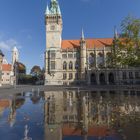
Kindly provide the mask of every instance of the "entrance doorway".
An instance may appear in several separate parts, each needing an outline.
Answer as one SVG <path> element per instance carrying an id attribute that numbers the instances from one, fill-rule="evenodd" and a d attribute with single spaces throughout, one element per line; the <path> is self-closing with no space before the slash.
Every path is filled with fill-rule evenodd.
<path id="1" fill-rule="evenodd" d="M 107 84 L 106 83 L 105 78 L 105 74 L 103 73 L 102 72 L 99 76 L 99 80 L 101 85 Z"/>
<path id="2" fill-rule="evenodd" d="M 92 73 L 90 78 L 90 82 L 92 86 L 93 85 L 97 84 L 96 79 L 96 75 L 93 73 Z"/>
<path id="3" fill-rule="evenodd" d="M 109 78 L 109 84 L 115 84 L 114 75 L 113 73 L 109 73 L 108 77 L 109 76 L 108 80 Z"/>

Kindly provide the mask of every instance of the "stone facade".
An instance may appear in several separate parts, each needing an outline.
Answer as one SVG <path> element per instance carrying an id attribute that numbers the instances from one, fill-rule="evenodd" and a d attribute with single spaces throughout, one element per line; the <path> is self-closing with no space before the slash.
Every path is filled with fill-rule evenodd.
<path id="1" fill-rule="evenodd" d="M 117 69 L 109 68 L 109 64 L 107 62 L 108 59 L 110 59 L 111 47 L 110 47 L 114 39 L 115 38 L 107 38 L 89 39 L 85 39 L 83 30 L 82 33 L 81 38 L 76 40 L 62 40 L 62 28 L 63 30 L 62 21 L 62 17 L 59 5 L 57 0 L 51 0 L 50 7 L 47 6 L 45 17 L 46 29 L 46 41 L 45 64 L 45 85 L 59 85 L 82 84 L 96 85 L 113 84 L 140 84 L 140 68 L 135 69 L 137 68 Z"/>

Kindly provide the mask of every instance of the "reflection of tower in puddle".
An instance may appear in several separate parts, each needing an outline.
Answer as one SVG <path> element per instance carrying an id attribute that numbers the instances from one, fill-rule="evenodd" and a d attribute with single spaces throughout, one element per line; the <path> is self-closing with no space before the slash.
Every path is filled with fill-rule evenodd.
<path id="1" fill-rule="evenodd" d="M 88 130 L 88 121 L 89 117 L 88 119 L 89 115 L 88 111 L 89 113 L 88 108 L 88 103 L 86 98 L 84 95 L 83 100 L 83 126 L 84 132 L 86 132 L 87 134 Z"/>
<path id="2" fill-rule="evenodd" d="M 14 123 L 15 125 L 16 119 L 16 103 L 14 102 L 16 102 L 14 98 L 12 101 L 11 99 L 10 108 L 10 112 L 8 118 L 9 124 L 10 122 L 10 127 L 13 127 Z"/>
<path id="3" fill-rule="evenodd" d="M 63 92 L 54 92 L 50 91 L 52 92 L 46 92 L 45 95 L 45 101 L 46 99 L 45 107 L 45 111 L 44 109 L 45 113 L 45 139 L 50 140 L 62 140 L 62 130 L 61 125 L 63 114 L 62 106 L 63 102 L 62 103 L 63 99 Z"/>
<path id="4" fill-rule="evenodd" d="M 88 134 L 89 124 L 89 105 L 88 100 L 85 95 L 83 98 L 83 130 L 84 136 L 84 140 L 87 140 L 88 136 L 88 135 L 87 132 Z"/>
<path id="5" fill-rule="evenodd" d="M 28 125 L 25 125 L 24 138 L 21 140 L 32 140 L 32 138 L 28 137 L 29 130 Z"/>

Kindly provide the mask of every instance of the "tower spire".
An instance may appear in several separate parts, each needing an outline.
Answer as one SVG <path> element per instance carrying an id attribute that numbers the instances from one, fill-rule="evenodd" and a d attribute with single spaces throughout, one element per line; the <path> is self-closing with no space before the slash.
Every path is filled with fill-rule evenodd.
<path id="1" fill-rule="evenodd" d="M 116 26 L 114 28 L 114 38 L 117 39 L 118 39 L 118 32 Z"/>
<path id="2" fill-rule="evenodd" d="M 47 3 L 47 5 L 45 15 L 49 15 L 50 11 L 49 13 L 49 8 Z"/>
<path id="3" fill-rule="evenodd" d="M 81 39 L 84 40 L 85 39 L 84 35 L 84 31 L 82 27 L 82 32 Z"/>
<path id="4" fill-rule="evenodd" d="M 60 16 L 61 14 L 61 12 L 59 4 L 58 3 L 58 7 L 57 11 Z"/>
<path id="5" fill-rule="evenodd" d="M 49 14 L 56 15 L 54 14 L 61 15 L 61 12 L 59 4 L 57 0 L 51 0 L 50 5 Z"/>

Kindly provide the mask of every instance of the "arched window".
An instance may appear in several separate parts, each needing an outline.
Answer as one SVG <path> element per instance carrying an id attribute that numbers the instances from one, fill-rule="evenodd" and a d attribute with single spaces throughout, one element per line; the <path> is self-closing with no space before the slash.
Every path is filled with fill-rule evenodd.
<path id="1" fill-rule="evenodd" d="M 69 67 L 69 69 L 72 70 L 73 68 L 73 64 L 70 60 Z"/>
<path id="2" fill-rule="evenodd" d="M 75 63 L 75 69 L 77 70 L 79 67 L 79 65 L 77 61 Z"/>
<path id="3" fill-rule="evenodd" d="M 101 53 L 98 53 L 97 59 L 98 67 L 100 67 L 100 68 L 104 66 L 104 57 L 103 53 L 99 52 Z"/>
<path id="4" fill-rule="evenodd" d="M 70 80 L 73 79 L 73 74 L 71 73 L 69 73 L 69 78 Z"/>
<path id="5" fill-rule="evenodd" d="M 67 65 L 66 61 L 64 61 L 63 66 L 63 70 L 66 70 L 67 69 Z"/>
<path id="6" fill-rule="evenodd" d="M 90 68 L 94 66 L 95 64 L 95 54 L 91 53 L 90 52 L 89 59 L 89 66 Z"/>
<path id="7" fill-rule="evenodd" d="M 66 80 L 67 78 L 67 74 L 65 73 L 63 73 L 63 80 Z"/>

